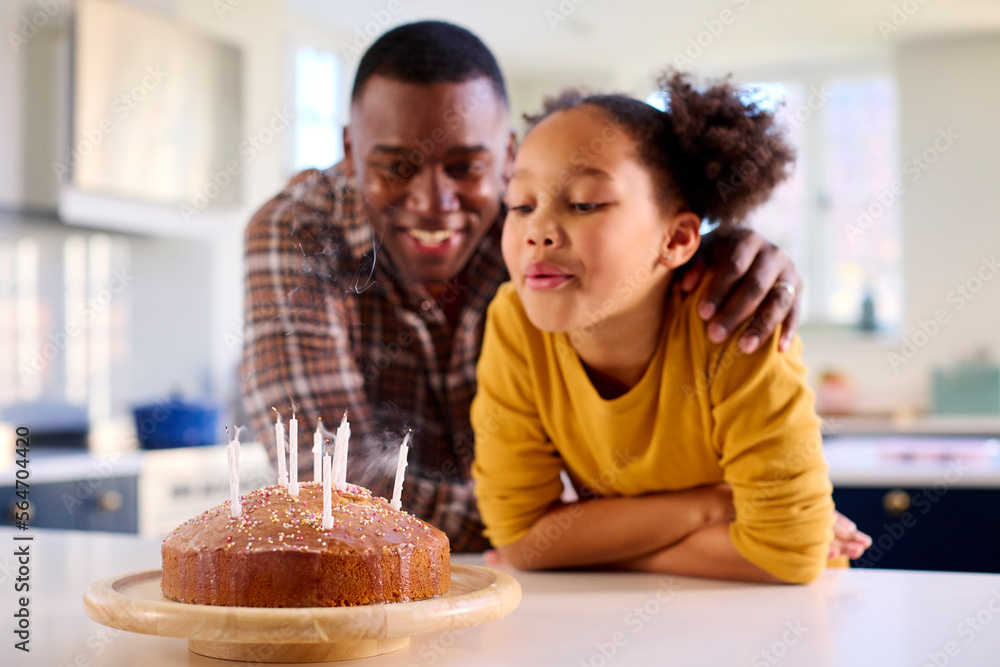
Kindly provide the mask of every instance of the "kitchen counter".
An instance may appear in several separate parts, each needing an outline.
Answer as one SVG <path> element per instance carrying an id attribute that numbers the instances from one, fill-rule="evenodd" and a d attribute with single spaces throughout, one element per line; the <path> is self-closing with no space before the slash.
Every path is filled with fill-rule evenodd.
<path id="1" fill-rule="evenodd" d="M 980 415 L 908 415 L 875 417 L 875 416 L 834 416 L 824 416 L 824 432 L 832 434 L 857 435 L 911 435 L 974 436 L 993 437 L 1000 436 L 1000 417 Z"/>
<path id="2" fill-rule="evenodd" d="M 860 436 L 838 436 L 824 441 L 824 454 L 829 466 L 829 475 L 834 486 L 871 487 L 892 486 L 960 488 L 1000 489 L 1000 439 L 981 437 L 957 437 L 897 435 L 872 437 Z"/>
<path id="3" fill-rule="evenodd" d="M 914 572 L 857 569 L 826 571 L 816 583 L 805 586 L 773 586 L 726 583 L 671 576 L 618 573 L 514 573 L 523 587 L 521 607 L 502 620 L 462 631 L 415 637 L 406 650 L 345 664 L 382 666 L 515 665 L 560 665 L 602 667 L 608 665 L 749 665 L 882 667 L 936 665 L 980 667 L 1000 664 L 1000 575 Z M 17 571 L 12 537 L 31 535 L 30 584 L 31 654 L 16 651 L 11 630 L 5 630 L 0 664 L 54 667 L 157 667 L 234 665 L 187 652 L 185 640 L 131 634 L 102 626 L 85 616 L 81 595 L 91 583 L 105 577 L 159 566 L 159 540 L 101 533 L 0 529 L 0 611 L 10 629 L 16 602 L 13 586 Z M 480 564 L 479 556 L 457 556 L 455 561 Z"/>

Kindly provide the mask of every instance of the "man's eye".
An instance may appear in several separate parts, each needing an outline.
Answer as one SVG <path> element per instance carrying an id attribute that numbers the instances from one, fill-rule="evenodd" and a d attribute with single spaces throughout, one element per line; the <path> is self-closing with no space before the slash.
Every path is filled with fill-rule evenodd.
<path id="1" fill-rule="evenodd" d="M 413 171 L 414 171 L 411 165 L 405 161 L 395 161 L 391 162 L 380 163 L 376 166 L 382 171 L 395 177 L 406 178 L 412 175 Z"/>
<path id="2" fill-rule="evenodd" d="M 479 176 L 485 169 L 485 165 L 480 161 L 471 161 L 467 162 L 459 162 L 447 164 L 446 171 L 452 178 L 467 178 Z"/>
<path id="3" fill-rule="evenodd" d="M 570 208 L 578 212 L 585 213 L 592 212 L 602 208 L 606 205 L 602 203 L 571 203 Z"/>

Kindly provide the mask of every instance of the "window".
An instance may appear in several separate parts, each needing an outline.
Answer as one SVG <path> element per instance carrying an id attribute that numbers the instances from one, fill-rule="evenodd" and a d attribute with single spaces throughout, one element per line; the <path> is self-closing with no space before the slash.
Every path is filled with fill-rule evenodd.
<path id="1" fill-rule="evenodd" d="M 122 370 L 129 364 L 127 337 L 131 327 L 129 300 L 124 292 L 130 278 L 130 241 L 105 234 L 65 233 L 60 229 L 0 242 L 0 411 L 19 404 L 73 405 L 85 408 L 92 422 L 112 416 L 112 391 L 115 379 L 121 386 Z"/>
<path id="2" fill-rule="evenodd" d="M 340 63 L 332 53 L 320 51 L 310 47 L 302 47 L 295 54 L 295 106 L 296 112 L 295 129 L 294 166 L 296 172 L 310 167 L 325 168 L 341 160 L 343 156 L 342 134 L 343 116 L 338 101 L 342 74 Z"/>
<path id="3" fill-rule="evenodd" d="M 852 324 L 858 320 L 862 301 L 869 296 L 877 307 L 876 318 L 882 325 L 898 325 L 902 318 L 902 229 L 897 198 L 887 199 L 883 193 L 891 193 L 899 165 L 897 140 L 898 118 L 894 87 L 889 77 L 848 80 L 837 80 L 829 82 L 829 99 L 820 129 L 826 158 L 821 197 L 824 233 L 818 240 L 825 248 L 823 285 L 827 321 Z"/>
<path id="4" fill-rule="evenodd" d="M 877 327 L 892 330 L 902 322 L 902 234 L 898 196 L 890 199 L 892 184 L 898 177 L 898 113 L 894 82 L 888 75 L 808 81 L 757 83 L 741 87 L 742 98 L 775 111 L 797 153 L 795 171 L 751 217 L 749 224 L 786 250 L 804 276 L 803 322 L 858 327 L 867 299 L 874 307 Z M 647 101 L 664 109 L 664 100 L 655 93 Z"/>

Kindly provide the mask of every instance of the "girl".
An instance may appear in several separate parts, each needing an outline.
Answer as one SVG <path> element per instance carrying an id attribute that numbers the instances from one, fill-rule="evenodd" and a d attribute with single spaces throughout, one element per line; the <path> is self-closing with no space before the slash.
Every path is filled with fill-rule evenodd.
<path id="1" fill-rule="evenodd" d="M 511 281 L 500 288 L 489 310 L 472 413 L 477 452 L 472 474 L 487 535 L 502 557 L 518 567 L 534 569 L 599 565 L 746 581 L 805 583 L 815 579 L 839 549 L 856 558 L 871 541 L 844 523 L 842 539 L 834 540 L 833 506 L 817 416 L 797 338 L 787 352 L 778 352 L 778 332 L 746 354 L 734 342 L 712 343 L 696 310 L 701 293 L 683 299 L 670 277 L 696 253 L 703 219 L 719 225 L 738 225 L 785 176 L 794 154 L 776 130 L 773 115 L 741 100 L 727 81 L 698 93 L 683 74 L 669 73 L 659 81 L 670 97 L 667 113 L 626 96 L 565 94 L 548 102 L 518 151 L 509 187 L 502 250 Z M 582 500 L 562 503 L 564 469 Z M 788 292 L 776 289 L 770 299 L 788 298 Z"/>

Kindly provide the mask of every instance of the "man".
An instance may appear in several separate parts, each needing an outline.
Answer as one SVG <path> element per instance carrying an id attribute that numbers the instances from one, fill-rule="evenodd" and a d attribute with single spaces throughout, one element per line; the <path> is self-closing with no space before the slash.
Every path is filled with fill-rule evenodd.
<path id="1" fill-rule="evenodd" d="M 298 175 L 254 216 L 246 232 L 246 339 L 243 365 L 244 395 L 254 435 L 274 453 L 273 406 L 287 419 L 294 410 L 301 430 L 299 442 L 307 442 L 320 417 L 332 428 L 346 409 L 353 429 L 347 480 L 390 496 L 398 446 L 408 429 L 414 430 L 402 503 L 407 510 L 446 531 L 456 552 L 486 549 L 469 477 L 474 444 L 469 415 L 486 309 L 498 286 L 507 279 L 498 243 L 504 216 L 502 197 L 515 149 L 503 79 L 494 57 L 478 38 L 461 28 L 437 21 L 403 25 L 381 36 L 361 59 L 352 91 L 351 122 L 344 132 L 345 160 L 323 171 L 309 170 Z M 683 277 L 688 292 L 701 280 L 706 263 L 715 270 L 709 295 L 700 310 L 714 339 L 721 340 L 754 313 L 742 343 L 747 352 L 782 323 L 782 340 L 786 345 L 796 330 L 798 275 L 785 254 L 758 235 L 748 232 L 729 237 L 706 236 L 704 251 Z M 303 449 L 301 479 L 310 480 L 312 457 Z"/>

